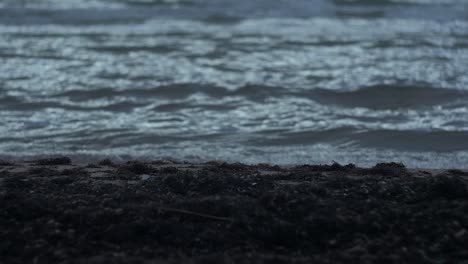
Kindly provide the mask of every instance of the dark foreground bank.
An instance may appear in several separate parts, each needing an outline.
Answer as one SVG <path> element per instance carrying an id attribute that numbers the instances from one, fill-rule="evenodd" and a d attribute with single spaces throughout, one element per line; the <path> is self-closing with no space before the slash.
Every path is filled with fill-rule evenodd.
<path id="1" fill-rule="evenodd" d="M 0 162 L 0 263 L 285 263 L 460 263 L 468 260 L 468 173 L 456 170 L 438 172 L 409 170 L 396 163 L 380 164 L 368 169 L 337 165 L 283 167 L 264 165 L 253 166 L 213 162 L 202 164 L 187 164 L 164 161 L 115 164 L 108 160 L 86 166 L 72 165 L 67 157 L 24 163 Z"/>

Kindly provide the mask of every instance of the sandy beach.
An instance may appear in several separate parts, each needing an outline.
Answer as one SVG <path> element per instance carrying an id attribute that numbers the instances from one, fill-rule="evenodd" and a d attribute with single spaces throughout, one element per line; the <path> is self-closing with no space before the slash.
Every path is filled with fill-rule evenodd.
<path id="1" fill-rule="evenodd" d="M 457 170 L 438 171 L 410 170 L 397 163 L 382 163 L 370 168 L 358 168 L 353 165 L 310 165 L 283 167 L 264 164 L 256 165 L 230 164 L 216 161 L 198 164 L 169 161 L 134 161 L 118 164 L 105 160 L 90 164 L 74 164 L 69 158 L 62 157 L 24 162 L 0 161 L 0 253 L 3 263 L 312 263 L 460 263 L 468 258 L 468 172 Z"/>

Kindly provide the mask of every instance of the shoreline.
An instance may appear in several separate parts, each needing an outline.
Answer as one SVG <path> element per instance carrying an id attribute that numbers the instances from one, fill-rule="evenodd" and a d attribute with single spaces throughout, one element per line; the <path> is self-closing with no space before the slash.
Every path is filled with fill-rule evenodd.
<path id="1" fill-rule="evenodd" d="M 116 166 L 125 165 L 126 163 L 137 162 L 156 165 L 165 163 L 168 164 L 189 164 L 201 166 L 218 163 L 237 164 L 248 166 L 256 166 L 261 165 L 276 166 L 287 169 L 295 167 L 312 165 L 315 166 L 329 166 L 335 164 L 341 165 L 346 164 L 351 164 L 359 168 L 365 169 L 369 169 L 378 164 L 394 163 L 402 165 L 411 172 L 425 171 L 435 175 L 452 170 L 459 170 L 464 172 L 468 172 L 468 165 L 464 166 L 449 166 L 440 167 L 436 166 L 416 167 L 407 166 L 405 162 L 396 160 L 378 161 L 364 165 L 360 165 L 355 163 L 337 162 L 333 160 L 326 162 L 308 162 L 286 163 L 264 162 L 246 162 L 235 160 L 196 158 L 188 159 L 176 158 L 169 156 L 151 157 L 147 156 L 139 157 L 116 155 L 118 156 L 86 154 L 72 155 L 48 154 L 46 155 L 32 155 L 22 158 L 12 155 L 0 155 L 0 167 L 4 164 L 14 164 L 22 166 L 40 165 L 36 162 L 49 160 L 53 162 L 54 159 L 66 157 L 70 160 L 70 165 L 85 167 L 91 164 L 98 164 L 103 161 L 110 161 Z M 58 164 L 48 164 L 51 165 L 60 165 Z"/>
<path id="2" fill-rule="evenodd" d="M 62 262 L 83 263 L 227 263 L 335 263 L 352 262 L 373 263 L 377 262 L 402 263 L 461 262 L 468 259 L 468 251 L 465 247 L 468 242 L 468 172 L 460 170 L 415 170 L 396 163 L 381 163 L 369 168 L 335 164 L 327 165 L 278 166 L 266 164 L 249 165 L 222 162 L 188 163 L 167 160 L 115 163 L 110 160 L 97 161 L 93 164 L 74 164 L 67 156 L 24 162 L 0 162 L 0 235 L 0 253 L 6 263 L 58 263 Z"/>

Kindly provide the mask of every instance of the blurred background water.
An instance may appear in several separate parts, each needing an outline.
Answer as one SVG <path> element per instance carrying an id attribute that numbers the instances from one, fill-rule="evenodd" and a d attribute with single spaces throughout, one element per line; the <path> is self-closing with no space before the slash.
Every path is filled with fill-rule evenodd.
<path id="1" fill-rule="evenodd" d="M 193 161 L 219 159 L 251 163 L 268 162 L 281 164 L 351 162 L 366 166 L 383 161 L 403 162 L 412 167 L 447 168 L 468 168 L 468 0 L 241 0 L 0 0 L 0 156 L 18 158 L 46 154 L 64 154 L 84 159 L 94 156 L 122 159 L 169 157 Z"/>

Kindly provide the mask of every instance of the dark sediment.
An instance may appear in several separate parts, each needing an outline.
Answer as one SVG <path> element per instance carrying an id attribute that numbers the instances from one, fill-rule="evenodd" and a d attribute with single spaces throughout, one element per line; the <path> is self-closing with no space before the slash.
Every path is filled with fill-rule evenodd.
<path id="1" fill-rule="evenodd" d="M 410 171 L 400 164 L 392 163 L 379 164 L 369 169 L 358 168 L 352 165 L 307 165 L 288 168 L 263 164 L 253 166 L 215 162 L 203 164 L 176 163 L 172 161 L 115 163 L 105 160 L 96 165 L 80 166 L 71 165 L 64 157 L 29 163 L 2 163 L 0 170 L 0 263 L 286 263 L 458 263 L 468 260 L 468 207 L 467 172 L 456 170 L 441 172 Z"/>

